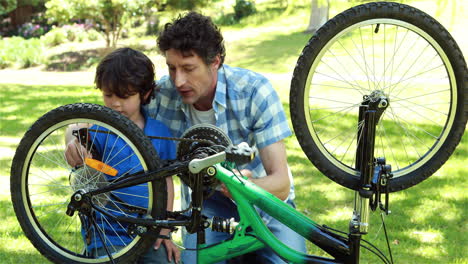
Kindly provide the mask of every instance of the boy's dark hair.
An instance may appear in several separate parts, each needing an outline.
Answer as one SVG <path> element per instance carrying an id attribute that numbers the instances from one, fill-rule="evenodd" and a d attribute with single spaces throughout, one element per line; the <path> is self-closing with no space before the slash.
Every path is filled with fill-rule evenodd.
<path id="1" fill-rule="evenodd" d="M 129 48 L 119 48 L 110 53 L 103 58 L 97 67 L 96 71 L 95 80 L 96 87 L 101 90 L 105 89 L 106 91 L 111 92 L 120 98 L 124 98 L 139 93 L 140 95 L 142 105 L 149 103 L 155 88 L 155 81 L 154 65 L 152 62 L 147 56 L 140 52 Z M 144 101 L 144 95 L 148 93 L 150 91 L 150 96 Z"/>
<path id="2" fill-rule="evenodd" d="M 222 35 L 219 29 L 212 21 L 210 17 L 204 16 L 193 11 L 188 13 L 184 16 L 180 16 L 171 23 L 167 23 L 158 38 L 157 42 L 159 50 L 163 53 L 171 48 L 186 53 L 193 51 L 202 58 L 204 62 L 208 65 L 212 63 L 217 55 L 220 55 L 221 62 L 220 66 L 223 64 L 225 56 L 225 49 Z"/>

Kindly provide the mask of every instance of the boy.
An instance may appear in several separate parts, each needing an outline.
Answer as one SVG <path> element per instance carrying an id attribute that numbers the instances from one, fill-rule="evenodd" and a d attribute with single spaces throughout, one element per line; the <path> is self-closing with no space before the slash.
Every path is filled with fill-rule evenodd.
<path id="1" fill-rule="evenodd" d="M 148 117 L 141 106 L 148 103 L 155 89 L 154 78 L 154 66 L 150 59 L 142 53 L 129 48 L 120 48 L 107 55 L 97 66 L 95 79 L 96 87 L 102 91 L 104 104 L 127 117 L 143 130 L 146 135 L 170 137 L 169 129 L 160 122 Z M 107 157 L 112 156 L 117 161 L 115 165 L 109 164 L 120 172 L 131 173 L 141 170 L 140 166 L 136 167 L 130 158 L 124 162 L 119 162 L 126 157 L 124 153 L 132 150 L 128 148 L 122 151 L 120 146 L 113 148 L 120 143 L 117 138 L 106 138 L 106 133 L 96 133 L 90 132 L 92 138 L 97 136 L 96 147 L 99 153 L 106 153 Z M 157 263 L 172 263 L 180 261 L 180 253 L 176 246 L 169 240 L 159 240 L 139 259 L 138 263 L 152 264 Z M 108 248 L 112 251 L 124 246 L 132 240 L 126 233 L 126 227 L 120 223 L 112 222 L 101 214 L 97 213 L 96 218 L 99 228 L 106 233 L 106 237 L 110 239 Z M 148 192 L 146 186 L 139 185 L 125 188 L 119 191 L 121 197 L 116 197 L 118 203 L 125 202 L 134 206 L 143 205 L 147 202 L 144 192 Z M 83 234 L 87 238 L 88 250 L 91 255 L 107 255 L 100 239 L 94 232 L 89 224 L 83 228 Z M 161 159 L 175 159 L 175 146 L 173 142 L 168 140 L 153 139 L 151 140 Z M 76 147 L 78 144 L 74 141 L 69 141 L 68 146 L 74 145 L 75 147 L 68 147 L 65 155 L 71 166 L 79 165 L 83 163 L 80 152 Z M 172 178 L 167 178 L 168 198 L 168 210 L 172 210 L 174 191 Z M 109 148 L 102 147 L 98 142 L 106 142 Z M 167 235 L 169 230 L 162 230 L 160 234 Z M 159 248 L 162 243 L 163 247 Z"/>

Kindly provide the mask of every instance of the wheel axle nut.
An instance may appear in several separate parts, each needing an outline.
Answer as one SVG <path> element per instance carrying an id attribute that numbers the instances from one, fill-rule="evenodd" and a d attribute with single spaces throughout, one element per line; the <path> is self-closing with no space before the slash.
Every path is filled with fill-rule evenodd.
<path id="1" fill-rule="evenodd" d="M 74 200 L 77 201 L 81 201 L 82 197 L 82 195 L 78 193 L 74 195 Z"/>
<path id="2" fill-rule="evenodd" d="M 216 173 L 216 169 L 213 167 L 208 167 L 206 172 L 208 172 L 206 173 L 210 176 L 214 176 Z"/>

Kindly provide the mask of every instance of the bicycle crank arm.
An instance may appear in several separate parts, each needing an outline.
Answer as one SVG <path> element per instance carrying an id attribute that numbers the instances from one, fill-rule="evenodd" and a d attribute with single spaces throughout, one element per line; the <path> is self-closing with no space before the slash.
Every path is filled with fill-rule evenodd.
<path id="1" fill-rule="evenodd" d="M 193 159 L 189 164 L 189 171 L 194 174 L 198 173 L 204 169 L 211 166 L 222 162 L 226 160 L 226 154 L 225 152 L 221 152 L 214 155 L 201 159 Z"/>
<path id="2" fill-rule="evenodd" d="M 247 143 L 243 142 L 236 146 L 232 145 L 228 146 L 224 151 L 208 157 L 201 159 L 193 159 L 189 164 L 189 168 L 190 172 L 195 174 L 201 171 L 206 168 L 225 161 L 234 162 L 239 165 L 248 163 L 254 159 L 256 150 L 253 148 L 251 148 Z"/>

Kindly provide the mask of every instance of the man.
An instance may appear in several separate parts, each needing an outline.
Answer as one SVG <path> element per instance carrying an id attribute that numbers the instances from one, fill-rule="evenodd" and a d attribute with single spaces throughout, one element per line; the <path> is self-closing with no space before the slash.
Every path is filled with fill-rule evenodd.
<path id="1" fill-rule="evenodd" d="M 215 125 L 227 133 L 234 145 L 245 142 L 257 147 L 260 155 L 252 162 L 242 168 L 242 172 L 251 176 L 251 181 L 293 206 L 294 193 L 292 179 L 289 172 L 283 139 L 291 135 L 283 108 L 278 96 L 267 79 L 256 73 L 243 69 L 224 66 L 225 50 L 222 36 L 219 30 L 212 22 L 210 18 L 191 11 L 184 16 L 178 18 L 172 23 L 167 24 L 158 39 L 158 47 L 165 57 L 169 70 L 169 76 L 163 77 L 158 83 L 158 91 L 155 97 L 146 107 L 148 114 L 167 125 L 174 136 L 180 137 L 184 131 L 193 125 L 205 123 Z M 224 189 L 204 201 L 203 214 L 210 218 L 214 215 L 229 218 L 237 215 L 236 206 L 229 198 L 229 193 Z M 270 230 L 283 242 L 296 250 L 306 252 L 304 239 L 288 228 L 264 213 L 259 211 Z M 269 249 L 263 249 L 255 252 L 256 258 L 262 263 L 285 263 Z M 228 238 L 229 234 L 206 231 L 206 243 L 211 244 Z M 186 248 L 196 248 L 196 234 L 190 234 L 185 237 L 184 244 Z M 182 256 L 183 263 L 194 263 L 196 251 L 185 251 Z M 183 195 L 188 196 L 186 187 Z"/>

